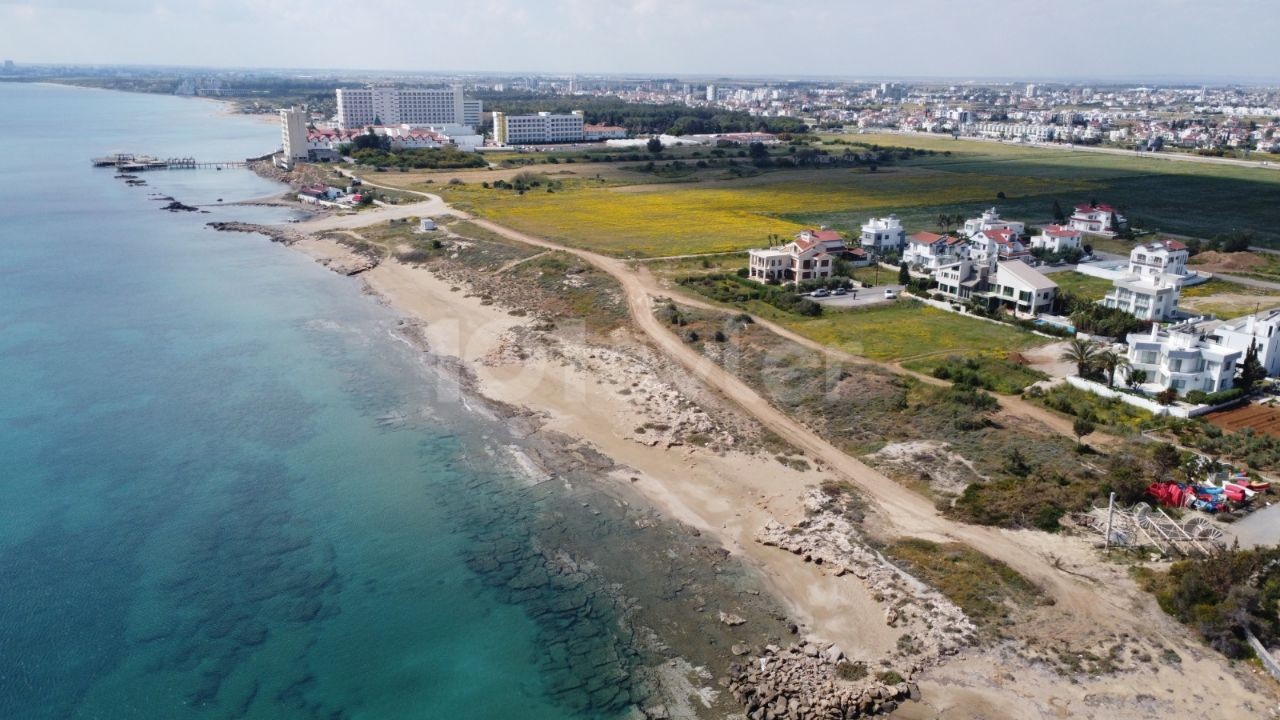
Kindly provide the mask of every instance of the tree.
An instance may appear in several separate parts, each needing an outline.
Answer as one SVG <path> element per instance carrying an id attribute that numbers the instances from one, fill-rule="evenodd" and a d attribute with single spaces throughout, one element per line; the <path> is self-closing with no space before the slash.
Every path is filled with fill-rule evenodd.
<path id="1" fill-rule="evenodd" d="M 1052 207 L 1052 214 L 1055 224 L 1061 224 L 1066 221 L 1066 216 L 1058 200 L 1054 199 Z"/>
<path id="2" fill-rule="evenodd" d="M 1172 405 L 1177 399 L 1177 392 L 1172 388 L 1166 388 L 1155 395 L 1155 398 L 1158 403 L 1165 406 Z"/>
<path id="3" fill-rule="evenodd" d="M 1073 433 L 1077 438 L 1077 446 L 1082 448 L 1082 438 L 1094 432 L 1096 428 L 1093 422 L 1083 417 L 1076 417 L 1072 427 Z"/>
<path id="4" fill-rule="evenodd" d="M 899 264 L 898 279 L 898 284 L 906 286 L 910 283 L 910 274 L 907 263 L 904 261 Z"/>
<path id="5" fill-rule="evenodd" d="M 1032 468 L 1020 450 L 1015 446 L 1010 452 L 1004 464 L 1003 469 L 1006 473 L 1016 477 L 1023 478 L 1031 474 Z"/>
<path id="6" fill-rule="evenodd" d="M 1152 460 L 1155 464 L 1158 472 L 1161 477 L 1167 476 L 1173 470 L 1181 465 L 1181 454 L 1175 446 L 1169 443 L 1158 443 L 1152 447 L 1151 454 Z"/>
<path id="7" fill-rule="evenodd" d="M 1126 383 L 1131 389 L 1135 389 L 1147 382 L 1148 376 L 1147 371 L 1140 369 L 1130 369 L 1126 378 Z"/>
<path id="8" fill-rule="evenodd" d="M 1125 367 L 1129 365 L 1128 359 L 1124 356 L 1110 349 L 1105 349 L 1097 354 L 1095 362 L 1102 369 L 1107 373 L 1107 382 L 1109 387 L 1114 386 L 1115 373 L 1117 369 Z"/>
<path id="9" fill-rule="evenodd" d="M 656 155 L 661 153 L 664 147 L 660 138 L 656 136 L 649 138 L 646 144 L 646 148 L 649 153 Z"/>
<path id="10" fill-rule="evenodd" d="M 1241 367 L 1238 386 L 1246 392 L 1250 391 L 1267 375 L 1266 370 L 1259 361 L 1256 342 L 1252 340 Z"/>
<path id="11" fill-rule="evenodd" d="M 762 142 L 751 142 L 748 149 L 750 158 L 757 162 L 767 158 L 769 154 L 768 149 Z"/>
<path id="12" fill-rule="evenodd" d="M 1072 339 L 1060 357 L 1060 361 L 1075 363 L 1077 370 L 1077 374 L 1081 377 L 1085 377 L 1096 359 L 1098 352 L 1098 347 L 1095 342 L 1078 337 Z"/>

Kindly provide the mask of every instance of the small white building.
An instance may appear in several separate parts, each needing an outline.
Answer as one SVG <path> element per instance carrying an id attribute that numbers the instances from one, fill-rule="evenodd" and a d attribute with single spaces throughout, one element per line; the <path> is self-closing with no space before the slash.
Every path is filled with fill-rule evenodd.
<path id="1" fill-rule="evenodd" d="M 973 236 L 980 232 L 991 230 L 1008 230 L 1018 235 L 1022 234 L 1025 229 L 1025 223 L 1005 220 L 1000 217 L 997 208 L 993 207 L 988 210 L 984 211 L 980 217 L 966 220 L 963 231 L 966 235 Z"/>
<path id="2" fill-rule="evenodd" d="M 1103 298 L 1103 306 L 1119 309 L 1140 319 L 1151 321 L 1164 321 L 1170 319 L 1175 315 L 1180 294 L 1181 280 L 1173 276 L 1160 276 L 1138 277 L 1129 275 L 1113 281 L 1113 289 Z"/>
<path id="3" fill-rule="evenodd" d="M 1180 396 L 1195 390 L 1211 393 L 1231 388 L 1242 352 L 1211 342 L 1189 327 L 1173 328 L 1161 330 L 1154 324 L 1150 332 L 1130 334 L 1127 338 L 1129 367 L 1128 371 L 1141 370 L 1147 374 L 1147 381 L 1141 388 L 1149 393 L 1171 388 Z"/>
<path id="4" fill-rule="evenodd" d="M 1129 274 L 1141 277 L 1163 275 L 1173 275 L 1185 279 L 1187 275 L 1186 265 L 1189 258 L 1189 252 L 1185 244 L 1179 241 L 1166 239 L 1138 245 L 1130 252 Z"/>
<path id="5" fill-rule="evenodd" d="M 1068 224 L 1071 228 L 1090 233 L 1109 235 L 1113 235 L 1128 228 L 1128 220 L 1111 206 L 1104 204 L 1085 204 L 1076 206 Z"/>
<path id="6" fill-rule="evenodd" d="M 1064 253 L 1069 251 L 1082 249 L 1082 232 L 1068 226 L 1052 224 L 1041 228 L 1040 233 L 1031 237 L 1030 242 L 1032 249 L 1043 249 L 1052 253 Z"/>
<path id="7" fill-rule="evenodd" d="M 871 218 L 861 228 L 860 242 L 862 249 L 870 253 L 879 254 L 902 251 L 906 241 L 905 231 L 898 217 L 892 214 L 884 218 Z"/>
<path id="8" fill-rule="evenodd" d="M 1273 309 L 1264 313 L 1251 315 L 1226 322 L 1213 331 L 1212 340 L 1219 345 L 1241 353 L 1242 362 L 1251 344 L 1256 346 L 1259 361 L 1265 369 L 1268 376 L 1280 376 L 1280 309 Z"/>

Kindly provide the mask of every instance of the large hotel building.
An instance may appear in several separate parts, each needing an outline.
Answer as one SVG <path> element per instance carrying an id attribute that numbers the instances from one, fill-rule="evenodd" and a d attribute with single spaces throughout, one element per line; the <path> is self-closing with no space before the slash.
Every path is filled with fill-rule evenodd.
<path id="1" fill-rule="evenodd" d="M 336 91 L 338 123 L 344 128 L 358 128 L 370 125 L 467 125 L 474 128 L 481 124 L 482 104 L 480 100 L 466 98 L 460 85 L 445 89 L 396 88 L 392 87 L 341 88 Z"/>

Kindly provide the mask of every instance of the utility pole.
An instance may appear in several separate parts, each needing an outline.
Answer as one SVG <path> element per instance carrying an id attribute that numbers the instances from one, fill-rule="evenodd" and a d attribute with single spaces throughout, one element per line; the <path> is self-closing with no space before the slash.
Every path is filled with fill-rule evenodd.
<path id="1" fill-rule="evenodd" d="M 1108 514 L 1107 519 L 1106 530 L 1104 538 L 1104 550 L 1109 554 L 1111 536 L 1113 524 L 1114 510 L 1116 493 L 1111 491 L 1109 499 Z"/>

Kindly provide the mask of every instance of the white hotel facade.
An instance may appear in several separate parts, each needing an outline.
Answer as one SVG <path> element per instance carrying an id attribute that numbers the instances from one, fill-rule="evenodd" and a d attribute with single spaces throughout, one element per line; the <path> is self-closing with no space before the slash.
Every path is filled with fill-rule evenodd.
<path id="1" fill-rule="evenodd" d="M 482 105 L 480 100 L 466 98 L 460 85 L 445 89 L 404 88 L 372 86 L 363 88 L 340 88 L 336 90 L 338 124 L 344 129 L 359 128 L 371 125 L 425 125 L 430 126 L 463 125 L 474 127 L 481 125 Z"/>
<path id="2" fill-rule="evenodd" d="M 575 111 L 568 115 L 543 112 L 531 115 L 511 115 L 501 112 L 493 112 L 493 135 L 496 142 L 501 145 L 510 145 L 569 142 L 582 142 L 585 138 L 585 125 L 583 111 Z"/>

